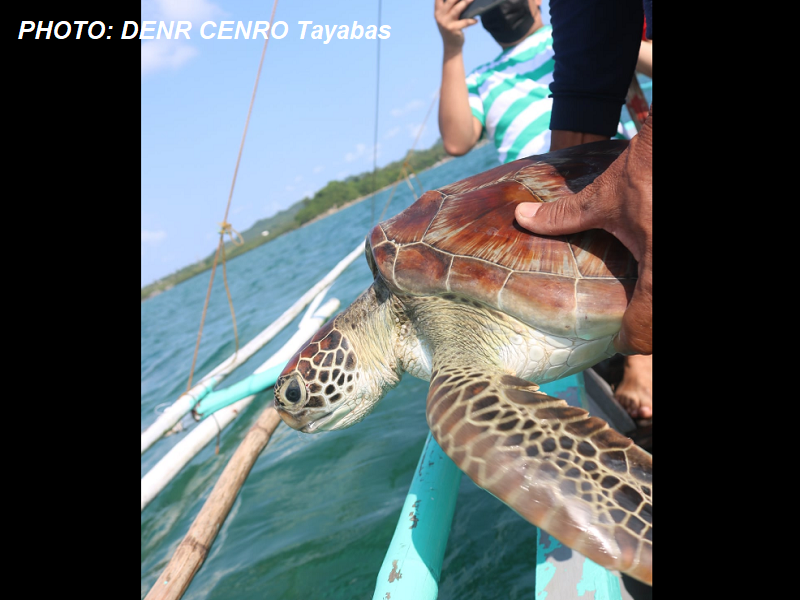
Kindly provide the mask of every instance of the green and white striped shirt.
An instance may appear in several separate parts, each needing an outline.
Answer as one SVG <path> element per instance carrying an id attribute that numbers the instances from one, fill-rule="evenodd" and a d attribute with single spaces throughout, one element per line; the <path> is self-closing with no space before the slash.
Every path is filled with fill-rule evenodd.
<path id="1" fill-rule="evenodd" d="M 524 157 L 549 151 L 550 145 L 550 116 L 553 99 L 548 97 L 554 66 L 552 42 L 552 27 L 547 24 L 515 46 L 504 50 L 496 59 L 477 68 L 469 74 L 466 80 L 472 113 L 483 125 L 485 133 L 492 138 L 499 154 L 500 163 L 505 163 Z"/>

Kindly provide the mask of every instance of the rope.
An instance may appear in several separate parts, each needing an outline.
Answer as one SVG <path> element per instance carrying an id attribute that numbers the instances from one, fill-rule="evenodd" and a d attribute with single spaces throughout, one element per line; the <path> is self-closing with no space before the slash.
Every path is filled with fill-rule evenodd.
<path id="1" fill-rule="evenodd" d="M 418 198 L 416 191 L 410 180 L 408 173 L 404 168 L 403 170 L 405 174 L 405 178 L 404 178 L 408 185 L 415 200 L 419 199 Z"/>
<path id="2" fill-rule="evenodd" d="M 374 216 L 375 208 L 376 181 L 377 159 L 378 122 L 379 108 L 379 95 L 380 73 L 380 38 L 378 35 L 377 42 L 377 61 L 375 114 L 373 154 L 373 174 L 372 178 L 373 182 L 373 188 L 371 202 L 371 225 L 375 224 Z M 378 30 L 380 30 L 381 24 L 381 20 L 382 0 L 378 1 Z"/>
<path id="3" fill-rule="evenodd" d="M 221 226 L 219 242 L 215 256 L 203 309 L 200 326 L 194 351 L 187 387 L 188 392 L 191 388 L 200 343 L 218 259 L 221 253 L 223 260 L 223 277 L 227 296 L 232 316 L 235 340 L 235 355 L 238 351 L 238 333 L 232 300 L 227 280 L 224 241 L 224 236 L 227 234 L 235 245 L 242 245 L 244 242 L 240 234 L 235 230 L 227 220 L 244 145 L 265 56 L 269 39 L 267 36 L 264 44 L 243 132 L 224 216 Z M 273 23 L 278 1 L 274 0 L 270 22 Z"/>
<path id="4" fill-rule="evenodd" d="M 215 455 L 219 454 L 220 441 L 221 435 L 221 429 L 216 417 L 216 413 L 212 413 L 211 416 L 214 420 L 214 421 L 217 426 L 218 431 L 216 439 L 215 450 Z"/>
<path id="5" fill-rule="evenodd" d="M 221 229 L 219 231 L 220 235 L 223 236 L 227 234 L 230 238 L 232 243 L 239 246 L 243 245 L 244 241 L 242 237 L 238 231 L 234 229 L 230 223 L 224 221 L 219 224 Z"/>
<path id="6" fill-rule="evenodd" d="M 402 172 L 400 176 L 393 186 L 391 192 L 378 220 L 379 223 L 383 218 L 393 197 L 395 191 L 400 181 L 404 178 L 409 179 L 408 173 L 405 168 L 411 169 L 409 161 L 412 153 L 418 142 L 433 108 L 438 98 L 438 90 L 433 98 L 426 115 L 419 129 L 416 137 L 404 160 Z M 412 173 L 417 180 L 421 189 L 423 189 L 421 183 L 412 169 Z M 417 198 L 412 185 L 412 191 L 416 200 Z"/>
<path id="7" fill-rule="evenodd" d="M 154 413 L 158 415 L 161 415 L 166 407 L 170 406 L 174 403 L 170 401 L 166 402 L 164 402 L 157 405 L 154 409 Z"/>

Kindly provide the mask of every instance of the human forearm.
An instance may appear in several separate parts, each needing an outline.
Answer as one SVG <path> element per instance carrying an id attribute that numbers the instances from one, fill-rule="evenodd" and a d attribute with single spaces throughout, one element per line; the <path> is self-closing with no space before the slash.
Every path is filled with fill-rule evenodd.
<path id="1" fill-rule="evenodd" d="M 480 136 L 482 127 L 472 113 L 469 103 L 469 95 L 466 85 L 462 49 L 465 39 L 463 29 L 476 23 L 477 19 L 460 19 L 460 14 L 474 0 L 434 0 L 434 15 L 442 38 L 444 51 L 439 107 L 439 126 L 444 148 L 451 155 L 463 155 L 473 147 Z"/>
<path id="2" fill-rule="evenodd" d="M 442 72 L 442 81 L 439 105 L 439 127 L 445 149 L 450 155 L 462 155 L 469 151 L 475 144 L 480 136 L 481 131 L 470 108 L 468 92 L 465 80 L 465 72 L 461 48 L 449 48 L 445 45 Z"/>

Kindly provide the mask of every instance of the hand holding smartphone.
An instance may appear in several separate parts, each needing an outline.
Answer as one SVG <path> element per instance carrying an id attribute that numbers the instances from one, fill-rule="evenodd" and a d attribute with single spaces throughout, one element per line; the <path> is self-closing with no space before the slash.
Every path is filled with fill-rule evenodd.
<path id="1" fill-rule="evenodd" d="M 484 13 L 508 0 L 474 0 L 474 2 L 461 13 L 459 18 L 461 19 L 474 18 Z"/>

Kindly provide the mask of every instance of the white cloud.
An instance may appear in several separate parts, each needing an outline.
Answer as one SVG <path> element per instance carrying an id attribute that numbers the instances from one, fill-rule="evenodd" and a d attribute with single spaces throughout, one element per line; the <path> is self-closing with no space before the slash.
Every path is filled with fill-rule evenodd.
<path id="1" fill-rule="evenodd" d="M 272 200 L 269 204 L 265 205 L 264 211 L 265 215 L 269 216 L 274 214 L 283 209 L 281 205 L 277 200 Z"/>
<path id="2" fill-rule="evenodd" d="M 295 182 L 300 182 L 302 180 L 302 176 L 298 176 L 295 178 Z"/>
<path id="3" fill-rule="evenodd" d="M 163 20 L 186 20 L 193 21 L 193 27 L 201 24 L 194 21 L 205 21 L 220 15 L 226 14 L 221 8 L 206 0 L 146 0 L 142 2 L 142 18 L 148 20 L 152 18 Z"/>
<path id="4" fill-rule="evenodd" d="M 362 143 L 358 143 L 356 146 L 356 151 L 347 153 L 343 159 L 347 162 L 352 162 L 358 158 L 364 155 L 366 149 L 366 145 Z"/>
<path id="5" fill-rule="evenodd" d="M 396 117 L 400 117 L 408 113 L 423 107 L 425 106 L 425 103 L 420 100 L 413 100 L 409 102 L 403 107 L 401 108 L 392 109 L 390 112 L 391 116 Z"/>
<path id="6" fill-rule="evenodd" d="M 286 191 L 292 192 L 290 191 L 293 191 L 295 189 L 294 186 L 288 185 L 285 187 Z"/>
<path id="7" fill-rule="evenodd" d="M 362 143 L 357 143 L 355 152 L 350 152 L 345 155 L 344 160 L 349 163 L 361 158 L 366 161 L 372 161 L 374 153 L 377 157 L 381 157 L 381 144 L 379 143 L 375 146 L 368 146 Z M 378 152 L 374 152 L 376 148 Z"/>
<path id="8" fill-rule="evenodd" d="M 199 27 L 203 22 L 228 13 L 207 0 L 143 0 L 141 7 L 142 20 L 169 21 L 189 20 L 192 24 L 192 31 Z M 151 73 L 168 68 L 177 69 L 199 53 L 197 49 L 185 41 L 160 39 L 156 40 L 143 41 L 141 45 L 141 73 L 143 77 Z"/>
<path id="9" fill-rule="evenodd" d="M 183 42 L 162 39 L 143 42 L 141 46 L 141 75 L 143 76 L 167 68 L 177 69 L 193 57 L 197 55 L 198 51 L 193 47 Z"/>
<path id="10" fill-rule="evenodd" d="M 163 241 L 167 236 L 166 232 L 162 230 L 154 231 L 150 231 L 142 229 L 141 232 L 141 243 L 144 244 L 156 245 Z"/>
<path id="11" fill-rule="evenodd" d="M 318 173 L 324 170 L 324 166 L 317 166 L 313 168 L 313 173 Z"/>
<path id="12" fill-rule="evenodd" d="M 396 135 L 402 130 L 399 126 L 391 129 L 384 135 L 384 139 L 390 139 Z"/>
<path id="13" fill-rule="evenodd" d="M 422 130 L 423 126 L 422 124 L 416 125 L 407 124 L 406 127 L 409 133 L 409 135 L 412 139 L 416 139 L 421 130 Z"/>

